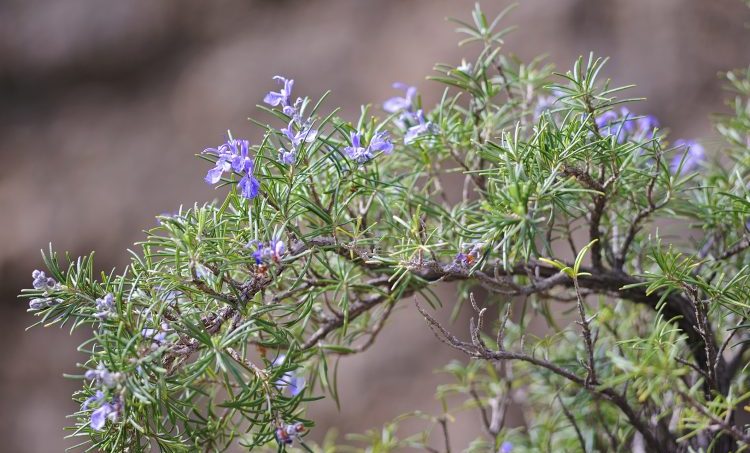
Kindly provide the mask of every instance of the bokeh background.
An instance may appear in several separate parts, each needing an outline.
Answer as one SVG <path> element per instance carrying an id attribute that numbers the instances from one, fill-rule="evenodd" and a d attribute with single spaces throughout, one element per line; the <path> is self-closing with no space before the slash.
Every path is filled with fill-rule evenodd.
<path id="1" fill-rule="evenodd" d="M 32 323 L 24 302 L 15 299 L 21 287 L 29 287 L 31 270 L 41 265 L 39 251 L 50 243 L 77 256 L 95 250 L 102 271 L 127 264 L 126 249 L 154 224 L 153 215 L 174 210 L 181 204 L 209 201 L 222 196 L 202 182 L 207 166 L 193 156 L 207 146 L 220 143 L 226 130 L 251 139 L 259 134 L 246 120 L 279 73 L 296 79 L 295 92 L 315 97 L 331 88 L 330 106 L 343 106 L 342 115 L 354 119 L 362 103 L 379 103 L 393 93 L 389 85 L 396 80 L 417 85 L 428 103 L 441 95 L 440 85 L 424 80 L 436 62 L 458 64 L 466 51 L 457 47 L 458 37 L 445 17 L 468 18 L 474 2 L 453 0 L 162 0 L 2 0 L 0 8 L 0 320 L 0 452 L 57 452 L 74 443 L 63 439 L 66 414 L 76 409 L 69 396 L 79 383 L 63 378 L 62 373 L 75 373 L 80 335 L 57 329 L 23 330 Z M 610 55 L 607 73 L 618 84 L 637 84 L 630 94 L 648 99 L 632 110 L 656 115 L 674 135 L 714 143 L 709 114 L 724 111 L 720 71 L 750 64 L 750 11 L 738 0 L 523 0 L 505 22 L 521 28 L 508 37 L 506 50 L 526 59 L 542 54 L 564 72 L 580 54 Z M 413 308 L 404 308 L 367 354 L 341 361 L 341 411 L 329 402 L 316 404 L 311 413 L 318 423 L 315 438 L 334 426 L 341 433 L 360 432 L 412 409 L 439 411 L 433 387 L 446 378 L 433 371 L 455 356 L 435 341 Z M 470 416 L 452 424 L 454 448 L 461 450 L 478 431 L 478 420 Z M 509 2 L 485 0 L 482 7 L 490 14 L 500 11 Z"/>

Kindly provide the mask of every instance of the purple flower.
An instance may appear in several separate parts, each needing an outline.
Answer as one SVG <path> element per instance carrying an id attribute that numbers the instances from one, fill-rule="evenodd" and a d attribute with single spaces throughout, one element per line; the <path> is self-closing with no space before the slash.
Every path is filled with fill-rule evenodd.
<path id="1" fill-rule="evenodd" d="M 81 407 L 82 410 L 87 410 L 91 405 L 96 406 L 100 403 L 105 399 L 105 395 L 101 390 L 97 390 L 95 394 L 84 401 Z"/>
<path id="2" fill-rule="evenodd" d="M 599 116 L 595 120 L 600 133 L 603 137 L 615 135 L 618 143 L 623 143 L 627 140 L 631 140 L 640 141 L 655 138 L 656 130 L 659 126 L 658 120 L 653 115 L 647 115 L 639 117 L 634 116 L 627 108 L 621 108 L 619 117 L 614 111 L 608 111 Z"/>
<path id="3" fill-rule="evenodd" d="M 107 388 L 111 388 L 115 387 L 121 378 L 121 374 L 119 372 L 113 373 L 106 368 L 103 363 L 99 363 L 96 369 L 87 370 L 84 377 L 99 386 L 103 386 Z"/>
<path id="4" fill-rule="evenodd" d="M 214 168 L 210 169 L 204 179 L 209 184 L 214 184 L 218 183 L 225 172 L 229 172 L 232 168 L 231 164 L 234 157 L 234 152 L 237 148 L 242 146 L 242 144 L 232 138 L 231 139 L 231 133 L 227 142 L 215 148 L 207 148 L 203 150 L 202 154 L 213 154 L 218 156 Z"/>
<path id="5" fill-rule="evenodd" d="M 233 139 L 230 134 L 227 142 L 216 148 L 207 148 L 202 153 L 214 154 L 218 156 L 214 168 L 210 169 L 205 178 L 206 182 L 210 184 L 215 184 L 219 182 L 223 174 L 231 170 L 239 174 L 243 175 L 238 184 L 242 196 L 248 199 L 252 199 L 258 195 L 260 184 L 258 180 L 253 176 L 254 166 L 254 161 L 249 155 L 249 141 L 245 140 Z"/>
<path id="6" fill-rule="evenodd" d="M 95 430 L 99 431 L 103 429 L 107 420 L 115 422 L 119 416 L 120 412 L 122 408 L 122 404 L 117 396 L 110 402 L 103 402 L 98 408 L 92 412 L 90 419 L 90 426 Z"/>
<path id="7" fill-rule="evenodd" d="M 152 339 L 151 349 L 155 350 L 165 343 L 169 332 L 169 324 L 165 322 L 161 323 L 161 324 L 159 329 L 153 328 L 145 328 L 141 330 L 141 335 L 145 338 Z"/>
<path id="8" fill-rule="evenodd" d="M 432 122 L 426 121 L 422 109 L 418 110 L 414 116 L 417 122 L 417 124 L 409 128 L 404 137 L 404 143 L 409 144 L 414 142 L 421 136 L 429 134 L 436 134 L 440 130 Z"/>
<path id="9" fill-rule="evenodd" d="M 690 173 L 697 169 L 705 160 L 705 151 L 702 145 L 692 140 L 684 140 L 680 139 L 675 142 L 675 146 L 680 148 L 685 146 L 686 150 L 683 154 L 675 156 L 670 163 L 670 169 L 671 173 L 677 176 L 684 173 Z"/>
<path id="10" fill-rule="evenodd" d="M 239 181 L 238 186 L 240 190 L 242 196 L 247 199 L 253 199 L 258 195 L 260 186 L 260 182 L 254 177 L 248 173 Z"/>
<path id="11" fill-rule="evenodd" d="M 56 289 L 57 283 L 54 279 L 50 277 L 48 278 L 44 272 L 39 270 L 34 270 L 32 273 L 33 282 L 32 283 L 34 289 L 47 291 Z"/>
<path id="12" fill-rule="evenodd" d="M 47 297 L 42 298 L 35 298 L 30 300 L 29 305 L 29 310 L 39 310 L 56 305 L 62 302 L 63 299 Z"/>
<path id="13" fill-rule="evenodd" d="M 285 372 L 282 377 L 275 382 L 276 387 L 281 390 L 288 390 L 293 397 L 301 393 L 304 389 L 306 382 L 303 376 L 298 376 L 296 372 L 292 371 Z M 273 361 L 272 366 L 282 366 L 286 358 L 285 354 L 281 354 Z"/>
<path id="14" fill-rule="evenodd" d="M 369 148 L 375 152 L 382 152 L 386 154 L 390 154 L 393 149 L 393 145 L 390 141 L 388 132 L 382 131 L 378 131 L 373 137 L 370 142 Z"/>
<path id="15" fill-rule="evenodd" d="M 607 111 L 600 115 L 595 118 L 595 122 L 598 128 L 601 129 L 606 127 L 612 122 L 616 121 L 618 117 L 614 111 Z"/>
<path id="16" fill-rule="evenodd" d="M 238 173 L 252 172 L 254 168 L 254 161 L 249 155 L 249 140 L 230 140 L 232 151 L 232 157 L 231 164 L 232 170 Z"/>
<path id="17" fill-rule="evenodd" d="M 595 122 L 600 133 L 604 137 L 615 135 L 619 144 L 625 142 L 625 135 L 621 133 L 623 129 L 623 122 L 614 111 L 608 111 L 595 118 Z"/>
<path id="18" fill-rule="evenodd" d="M 394 88 L 401 90 L 405 92 L 405 96 L 395 96 L 385 101 L 383 105 L 384 110 L 389 113 L 395 113 L 403 111 L 412 111 L 414 107 L 414 101 L 417 91 L 415 87 L 398 82 L 393 84 Z"/>
<path id="19" fill-rule="evenodd" d="M 303 122 L 299 120 L 292 119 L 287 127 L 281 130 L 281 131 L 289 141 L 291 145 L 290 149 L 280 148 L 279 151 L 279 161 L 286 164 L 292 164 L 295 162 L 297 153 L 299 150 L 302 143 L 310 143 L 314 141 L 317 135 L 317 130 L 313 129 L 310 120 Z M 303 124 L 295 131 L 294 125 L 301 123 Z"/>
<path id="20" fill-rule="evenodd" d="M 285 164 L 290 165 L 296 162 L 296 149 L 287 150 L 284 148 L 279 148 L 278 153 L 278 161 Z"/>
<path id="21" fill-rule="evenodd" d="M 30 300 L 29 305 L 29 309 L 32 310 L 39 310 L 47 307 L 47 300 L 50 298 L 35 298 Z"/>
<path id="22" fill-rule="evenodd" d="M 264 98 L 264 102 L 272 106 L 291 107 L 290 101 L 294 80 L 285 78 L 281 76 L 274 76 L 273 79 L 284 86 L 277 92 L 270 91 Z"/>
<path id="23" fill-rule="evenodd" d="M 285 243 L 277 238 L 273 239 L 266 245 L 261 242 L 257 242 L 257 249 L 253 254 L 254 259 L 258 265 L 272 262 L 279 263 L 285 251 Z M 256 243 L 255 241 L 251 241 L 249 245 Z"/>
<path id="24" fill-rule="evenodd" d="M 645 138 L 653 138 L 656 132 L 656 129 L 660 127 L 658 119 L 652 115 L 646 115 L 641 117 L 636 120 L 635 134 L 640 137 L 641 140 Z M 649 135 L 650 133 L 650 137 L 646 137 Z"/>
<path id="25" fill-rule="evenodd" d="M 345 147 L 344 150 L 345 154 L 351 159 L 361 164 L 373 158 L 373 156 L 370 152 L 369 147 L 362 146 L 362 135 L 358 132 L 351 132 L 350 134 L 351 146 Z"/>
<path id="26" fill-rule="evenodd" d="M 243 169 L 249 165 L 252 170 L 252 160 L 248 157 L 249 147 L 249 140 L 235 139 L 231 137 L 231 133 L 229 133 L 229 139 L 223 144 L 216 148 L 206 148 L 203 153 L 210 154 L 214 154 L 218 156 L 215 167 L 210 170 L 205 177 L 205 181 L 210 184 L 215 184 L 219 182 L 223 174 L 231 170 L 241 173 Z"/>
<path id="27" fill-rule="evenodd" d="M 511 453 L 513 448 L 513 444 L 508 441 L 504 441 L 506 442 L 503 442 L 498 452 L 499 453 Z"/>
<path id="28" fill-rule="evenodd" d="M 96 299 L 96 309 L 97 311 L 94 316 L 101 320 L 103 320 L 115 314 L 115 300 L 113 294 L 109 293 L 102 298 Z"/>
<path id="29" fill-rule="evenodd" d="M 282 129 L 281 132 L 288 138 L 292 145 L 295 149 L 299 147 L 303 142 L 308 143 L 313 142 L 317 135 L 317 130 L 313 129 L 310 127 L 304 127 L 295 132 L 293 127 L 295 123 L 294 121 L 291 121 L 287 128 Z"/>
<path id="30" fill-rule="evenodd" d="M 344 148 L 346 156 L 360 164 L 362 164 L 372 159 L 375 152 L 382 152 L 389 155 L 393 149 L 393 145 L 390 141 L 387 132 L 381 131 L 375 134 L 368 145 L 364 146 L 362 142 L 362 134 L 359 132 L 350 132 L 351 145 Z"/>

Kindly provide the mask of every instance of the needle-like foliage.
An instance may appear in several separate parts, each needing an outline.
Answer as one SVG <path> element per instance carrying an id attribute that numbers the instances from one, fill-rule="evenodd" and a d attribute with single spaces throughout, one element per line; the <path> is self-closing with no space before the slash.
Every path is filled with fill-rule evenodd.
<path id="1" fill-rule="evenodd" d="M 477 6 L 470 22 L 456 21 L 475 57 L 456 66 L 438 64 L 432 80 L 446 87 L 439 104 L 427 107 L 414 87 L 397 83 L 393 98 L 381 105 L 364 107 L 358 120 L 343 119 L 321 98 L 298 96 L 292 80 L 278 77 L 253 123 L 265 132 L 256 144 L 229 134 L 223 144 L 199 153 L 209 164 L 205 181 L 217 186 L 224 200 L 164 215 L 132 253 L 131 265 L 120 272 L 96 274 L 93 257 L 62 258 L 50 249 L 44 256 L 46 271 L 34 271 L 32 288 L 22 293 L 40 324 L 84 328 L 92 337 L 79 348 L 90 357 L 81 367 L 82 388 L 73 397 L 80 405 L 71 434 L 89 451 L 221 451 L 230 447 L 385 452 L 411 447 L 450 452 L 450 424 L 456 411 L 474 410 L 485 436 L 465 448 L 469 451 L 731 451 L 750 447 L 750 432 L 742 423 L 749 390 L 745 360 L 750 338 L 750 70 L 727 73 L 734 94 L 731 113 L 718 119 L 717 128 L 727 141 L 708 151 L 694 140 L 673 140 L 654 118 L 641 112 L 630 87 L 613 87 L 606 77 L 606 58 L 580 57 L 567 72 L 556 73 L 539 59 L 526 63 L 503 53 L 502 15 L 490 22 Z M 432 329 L 442 344 L 466 353 L 466 361 L 448 364 L 446 384 L 437 389 L 446 411 L 435 415 L 415 412 L 340 445 L 330 437 L 320 446 L 305 439 L 315 422 L 305 417 L 306 408 L 322 397 L 337 399 L 337 366 L 340 356 L 365 352 L 400 305 L 414 309 L 414 300 L 426 320 L 414 329 Z M 437 322 L 427 304 L 473 313 L 469 332 Z M 424 432 L 399 437 L 399 421 L 414 416 L 426 425 Z M 521 406 L 527 425 L 513 428 L 504 421 L 509 405 Z M 440 299 L 434 289 L 445 281 L 457 296 Z M 467 401 L 458 408 L 448 404 L 458 393 Z"/>

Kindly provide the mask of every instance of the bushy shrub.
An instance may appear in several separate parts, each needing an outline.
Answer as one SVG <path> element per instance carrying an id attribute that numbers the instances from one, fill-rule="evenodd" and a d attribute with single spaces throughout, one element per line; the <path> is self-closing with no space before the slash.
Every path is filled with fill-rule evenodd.
<path id="1" fill-rule="evenodd" d="M 292 80 L 280 77 L 261 107 L 263 139 L 255 144 L 228 134 L 226 142 L 199 154 L 210 166 L 205 180 L 227 194 L 221 203 L 194 206 L 159 218 L 124 271 L 96 274 L 92 256 L 62 260 L 51 250 L 44 254 L 46 270 L 33 273 L 33 289 L 23 291 L 39 324 L 88 329 L 93 335 L 79 348 L 91 356 L 83 367 L 72 436 L 81 437 L 81 446 L 103 451 L 218 451 L 237 444 L 253 448 L 384 452 L 408 447 L 447 450 L 452 411 L 476 410 L 486 435 L 465 448 L 471 451 L 729 451 L 750 446 L 750 432 L 740 420 L 748 395 L 745 353 L 750 342 L 750 189 L 750 70 L 728 73 L 734 112 L 718 119 L 717 129 L 727 140 L 709 153 L 695 140 L 675 140 L 625 94 L 628 87 L 613 87 L 604 77 L 605 58 L 579 58 L 571 70 L 557 74 L 540 60 L 525 63 L 502 53 L 504 31 L 476 7 L 471 24 L 458 21 L 464 44 L 478 46 L 477 57 L 458 66 L 438 65 L 432 80 L 446 87 L 440 103 L 428 108 L 413 86 L 394 85 L 399 94 L 378 107 L 365 106 L 355 122 L 341 118 L 320 99 L 297 97 Z M 430 415 L 418 412 L 405 416 L 423 418 L 426 431 L 401 438 L 397 434 L 398 419 L 379 430 L 350 438 L 347 446 L 305 440 L 315 421 L 305 418 L 305 408 L 321 397 L 336 398 L 336 362 L 339 356 L 364 352 L 374 341 L 398 304 L 419 310 L 437 338 L 435 346 L 462 350 L 467 360 L 445 366 L 452 382 L 438 389 L 438 398 L 462 394 L 467 404 Z M 469 329 L 436 321 L 432 306 L 444 305 L 474 313 Z M 504 415 L 510 404 L 521 404 L 528 424 L 522 429 L 505 426 Z M 455 282 L 456 297 L 443 301 L 432 291 L 439 282 Z M 542 336 L 528 330 L 532 318 L 547 322 Z"/>

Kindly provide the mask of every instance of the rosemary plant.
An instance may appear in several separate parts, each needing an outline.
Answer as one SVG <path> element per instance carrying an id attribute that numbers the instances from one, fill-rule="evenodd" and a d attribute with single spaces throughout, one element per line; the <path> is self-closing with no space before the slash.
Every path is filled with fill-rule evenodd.
<path id="1" fill-rule="evenodd" d="M 427 107 L 414 87 L 396 84 L 393 98 L 380 105 L 363 107 L 358 120 L 343 119 L 320 98 L 298 96 L 292 80 L 280 76 L 258 110 L 264 138 L 256 144 L 229 134 L 225 142 L 198 155 L 208 163 L 206 181 L 218 188 L 224 200 L 160 216 L 122 272 L 98 273 L 92 257 L 62 258 L 51 249 L 43 254 L 46 269 L 34 271 L 32 288 L 22 292 L 39 324 L 83 328 L 92 335 L 79 349 L 90 357 L 81 365 L 81 389 L 72 396 L 80 405 L 71 436 L 81 439 L 80 449 L 104 451 L 220 451 L 230 448 L 387 452 L 410 447 L 449 452 L 451 413 L 472 409 L 486 433 L 465 451 L 596 451 L 723 452 L 748 449 L 746 352 L 750 341 L 750 188 L 750 69 L 728 73 L 733 113 L 718 118 L 717 129 L 726 140 L 712 153 L 696 141 L 675 139 L 625 93 L 630 87 L 613 87 L 604 75 L 606 58 L 579 58 L 567 72 L 556 73 L 539 59 L 526 63 L 503 53 L 502 14 L 490 22 L 477 6 L 470 22 L 457 21 L 464 45 L 476 47 L 476 57 L 457 66 L 437 65 L 432 81 L 446 86 L 439 104 Z M 337 398 L 336 361 L 343 355 L 365 353 L 399 305 L 420 310 L 426 322 L 413 328 L 432 329 L 443 346 L 463 351 L 467 360 L 446 365 L 449 382 L 437 389 L 439 399 L 462 394 L 467 403 L 438 414 L 410 413 L 424 421 L 426 431 L 400 438 L 396 429 L 402 417 L 380 429 L 350 438 L 346 446 L 329 439 L 318 445 L 306 437 L 315 427 L 304 411 L 321 397 Z M 433 308 L 445 304 L 474 313 L 469 329 L 439 323 Z M 511 403 L 522 407 L 527 423 L 523 428 L 507 426 L 504 413 Z M 433 290 L 439 282 L 454 282 L 455 297 L 441 301 Z M 531 321 L 542 319 L 547 328 L 531 330 Z"/>

